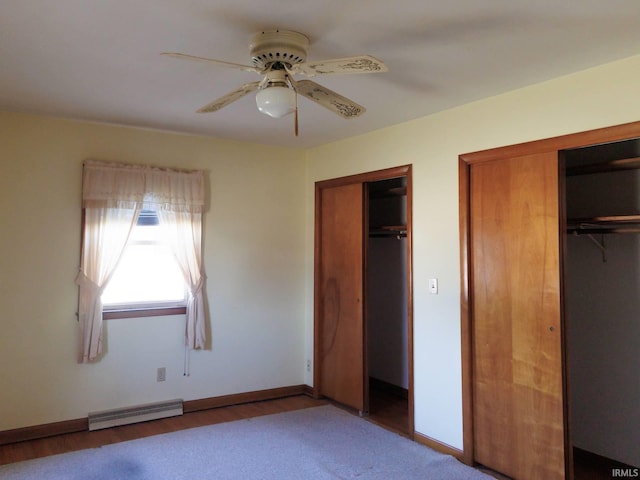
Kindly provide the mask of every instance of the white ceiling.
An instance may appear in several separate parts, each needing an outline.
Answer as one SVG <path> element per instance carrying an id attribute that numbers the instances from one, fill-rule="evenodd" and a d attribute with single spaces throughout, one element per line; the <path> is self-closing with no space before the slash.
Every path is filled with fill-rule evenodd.
<path id="1" fill-rule="evenodd" d="M 640 53 L 640 0 L 323 0 L 0 0 L 0 110 L 19 111 L 212 136 L 275 145 L 309 147 L 389 126 L 468 102 Z M 300 102 L 300 137 L 293 136 L 293 116 L 275 120 L 258 112 L 251 94 L 215 113 L 196 115 L 195 110 L 245 83 L 259 80 L 257 74 L 160 56 L 160 52 L 173 51 L 249 65 L 249 40 L 254 32 L 278 28 L 301 32 L 311 39 L 308 61 L 370 53 L 388 64 L 389 73 L 314 77 L 316 81 L 367 107 L 365 115 L 348 121 L 303 98 Z"/>

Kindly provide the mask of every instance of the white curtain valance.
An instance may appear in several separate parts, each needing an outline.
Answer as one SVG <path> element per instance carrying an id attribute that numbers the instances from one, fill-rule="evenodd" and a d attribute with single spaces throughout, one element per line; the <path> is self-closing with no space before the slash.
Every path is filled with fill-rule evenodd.
<path id="1" fill-rule="evenodd" d="M 129 165 L 89 160 L 84 162 L 83 195 L 83 207 L 132 208 L 136 205 L 140 205 L 144 208 L 150 208 L 169 211 L 197 213 L 203 213 L 205 201 L 204 171 L 182 171 L 139 165 Z"/>

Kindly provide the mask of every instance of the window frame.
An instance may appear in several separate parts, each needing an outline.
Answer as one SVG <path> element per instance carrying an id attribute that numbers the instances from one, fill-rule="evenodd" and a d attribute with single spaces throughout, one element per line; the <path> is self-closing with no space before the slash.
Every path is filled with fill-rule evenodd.
<path id="1" fill-rule="evenodd" d="M 102 320 L 108 320 L 137 318 L 182 315 L 186 315 L 186 297 L 185 303 L 181 304 L 177 302 L 148 302 L 132 303 L 130 307 L 120 304 L 115 304 L 111 307 L 108 305 L 103 305 L 103 311 Z M 85 222 L 85 210 L 83 207 L 82 212 L 82 239 L 84 238 Z M 150 225 L 145 222 L 149 215 L 142 215 L 143 221 L 142 225 Z M 142 226 L 138 222 L 135 226 Z M 153 215 L 157 220 L 157 216 Z"/>
<path id="2" fill-rule="evenodd" d="M 103 320 L 108 320 L 134 318 L 151 317 L 161 316 L 182 315 L 186 314 L 186 306 L 178 306 L 174 307 L 140 307 L 129 309 L 125 309 L 121 308 L 110 310 L 106 308 L 103 309 Z"/>

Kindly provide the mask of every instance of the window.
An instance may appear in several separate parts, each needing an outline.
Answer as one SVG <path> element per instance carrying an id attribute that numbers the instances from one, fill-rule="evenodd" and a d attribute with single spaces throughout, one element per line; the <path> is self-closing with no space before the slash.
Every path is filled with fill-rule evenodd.
<path id="1" fill-rule="evenodd" d="M 205 204 L 204 171 L 179 171 L 146 166 L 126 165 L 86 160 L 83 171 L 83 204 L 84 220 L 80 269 L 76 281 L 79 287 L 78 316 L 81 340 L 80 361 L 84 363 L 96 360 L 102 352 L 102 328 L 104 301 L 111 309 L 144 305 L 148 311 L 150 304 L 183 303 L 186 320 L 185 344 L 188 349 L 204 348 L 206 342 L 204 290 L 205 279 L 202 254 L 202 220 Z M 128 309 L 126 316 L 133 316 Z"/>
<path id="2" fill-rule="evenodd" d="M 140 316 L 154 314 L 154 309 L 160 309 L 164 307 L 185 307 L 187 300 L 187 287 L 182 273 L 169 244 L 165 239 L 155 210 L 148 209 L 141 211 L 117 266 L 102 295 L 102 302 L 104 306 L 104 319 L 126 316 Z M 116 311 L 124 313 L 115 315 L 109 313 Z M 136 310 L 135 315 L 131 311 Z M 184 308 L 180 311 L 184 313 Z"/>

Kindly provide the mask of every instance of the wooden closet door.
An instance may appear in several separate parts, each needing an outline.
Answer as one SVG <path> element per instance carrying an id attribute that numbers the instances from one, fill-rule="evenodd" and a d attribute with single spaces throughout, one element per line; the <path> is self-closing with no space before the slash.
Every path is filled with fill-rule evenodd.
<path id="1" fill-rule="evenodd" d="M 363 183 L 321 188 L 319 195 L 319 235 L 316 254 L 320 256 L 319 275 L 316 280 L 320 285 L 316 316 L 316 333 L 319 337 L 319 393 L 360 411 L 364 411 L 364 356 L 363 283 L 363 232 L 364 212 Z"/>
<path id="2" fill-rule="evenodd" d="M 475 461 L 518 480 L 565 479 L 565 466 L 561 332 L 558 161 L 556 152 L 472 164 L 470 171 L 470 193 L 471 291 L 473 359 L 473 420 Z"/>

